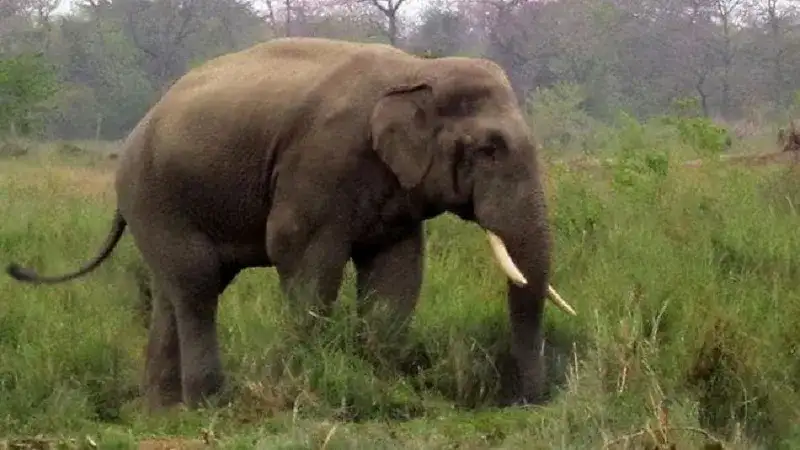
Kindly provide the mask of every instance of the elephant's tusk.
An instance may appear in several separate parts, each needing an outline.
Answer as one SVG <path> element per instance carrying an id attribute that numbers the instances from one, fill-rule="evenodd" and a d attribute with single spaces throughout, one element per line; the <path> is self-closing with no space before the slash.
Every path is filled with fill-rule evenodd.
<path id="1" fill-rule="evenodd" d="M 549 296 L 556 306 L 560 309 L 568 314 L 575 316 L 577 315 L 576 311 L 562 298 L 552 286 L 553 285 L 548 284 L 548 292 Z"/>
<path id="2" fill-rule="evenodd" d="M 501 268 L 511 281 L 519 286 L 523 286 L 527 284 L 527 281 L 524 276 L 514 263 L 509 254 L 506 247 L 500 238 L 489 230 L 486 231 L 489 241 L 495 257 L 499 263 Z"/>
<path id="3" fill-rule="evenodd" d="M 519 286 L 525 286 L 527 281 L 510 256 L 505 245 L 499 237 L 490 231 L 486 230 L 487 236 L 494 254 L 502 269 L 512 282 Z M 548 284 L 548 296 L 558 308 L 570 315 L 577 315 L 576 311 L 564 300 L 550 284 Z"/>

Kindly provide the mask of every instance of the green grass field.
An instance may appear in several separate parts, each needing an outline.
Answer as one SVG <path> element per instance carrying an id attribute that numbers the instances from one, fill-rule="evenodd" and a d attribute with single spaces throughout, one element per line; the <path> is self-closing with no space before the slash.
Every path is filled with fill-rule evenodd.
<path id="1" fill-rule="evenodd" d="M 445 216 L 428 223 L 426 277 L 408 348 L 396 348 L 384 341 L 365 349 L 352 309 L 353 287 L 351 276 L 343 287 L 340 308 L 318 336 L 299 332 L 303 320 L 282 303 L 273 269 L 245 271 L 223 297 L 220 315 L 225 368 L 235 389 L 232 404 L 217 409 L 144 416 L 138 391 L 146 329 L 139 307 L 142 298 L 133 275 L 141 265 L 129 235 L 106 265 L 81 280 L 56 286 L 30 287 L 0 276 L 0 436 L 9 440 L 38 437 L 34 448 L 66 448 L 68 438 L 84 448 L 197 448 L 204 439 L 226 449 L 490 448 L 525 449 L 651 448 L 658 441 L 689 448 L 787 449 L 800 447 L 800 239 L 796 207 L 800 201 L 800 173 L 787 166 L 729 167 L 714 163 L 686 169 L 673 160 L 628 155 L 614 167 L 578 171 L 548 163 L 546 176 L 555 244 L 553 285 L 579 312 L 574 319 L 548 305 L 546 328 L 552 401 L 540 407 L 498 409 L 493 406 L 500 384 L 494 364 L 508 353 L 504 282 L 479 228 Z M 0 254 L 3 265 L 13 260 L 52 273 L 72 269 L 95 252 L 107 232 L 113 206 L 112 161 L 51 154 L 0 158 Z M 391 356 L 413 363 L 399 370 Z M 379 322 L 366 322 L 366 330 L 381 330 Z"/>

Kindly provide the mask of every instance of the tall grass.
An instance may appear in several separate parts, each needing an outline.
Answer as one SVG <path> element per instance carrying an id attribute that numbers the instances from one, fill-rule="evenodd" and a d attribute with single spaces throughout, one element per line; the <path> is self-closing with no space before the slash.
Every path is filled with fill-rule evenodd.
<path id="1" fill-rule="evenodd" d="M 146 329 L 140 312 L 141 294 L 133 273 L 142 265 L 128 237 L 108 263 L 81 281 L 50 287 L 31 287 L 0 278 L 0 436 L 90 436 L 104 448 L 135 448 L 134 442 L 146 436 L 210 436 L 225 448 L 469 448 L 643 448 L 645 442 L 668 441 L 683 449 L 718 440 L 729 448 L 796 448 L 800 443 L 800 326 L 800 236 L 797 232 L 800 179 L 793 168 L 746 168 L 710 163 L 698 168 L 680 167 L 676 148 L 692 151 L 680 137 L 654 139 L 647 133 L 670 136 L 666 130 L 627 126 L 608 141 L 616 163 L 591 170 L 572 170 L 562 165 L 547 165 L 547 185 L 555 245 L 553 284 L 579 311 L 573 319 L 548 306 L 546 323 L 551 401 L 539 408 L 495 408 L 500 393 L 499 369 L 508 357 L 504 278 L 491 260 L 485 239 L 478 228 L 445 215 L 427 224 L 426 277 L 407 345 L 381 338 L 381 315 L 362 321 L 354 315 L 352 270 L 348 274 L 338 309 L 316 335 L 303 332 L 309 318 L 282 302 L 273 270 L 252 270 L 242 274 L 222 299 L 220 331 L 226 367 L 235 393 L 231 404 L 214 409 L 143 416 L 138 391 Z M 0 162 L 0 254 L 4 261 L 19 261 L 52 273 L 70 269 L 94 252 L 108 229 L 113 199 L 107 170 L 75 166 L 73 155 L 42 161 L 21 157 Z"/>

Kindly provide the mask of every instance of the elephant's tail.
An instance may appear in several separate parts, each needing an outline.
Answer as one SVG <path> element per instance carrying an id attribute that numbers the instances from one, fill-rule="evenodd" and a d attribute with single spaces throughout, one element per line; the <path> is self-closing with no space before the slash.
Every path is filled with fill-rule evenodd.
<path id="1" fill-rule="evenodd" d="M 10 276 L 19 281 L 37 284 L 53 284 L 71 280 L 82 276 L 92 271 L 104 262 L 113 251 L 120 240 L 125 230 L 127 223 L 118 209 L 115 212 L 111 229 L 103 246 L 99 254 L 76 271 L 68 274 L 57 276 L 40 276 L 34 270 L 21 267 L 14 263 L 9 264 L 6 271 Z"/>

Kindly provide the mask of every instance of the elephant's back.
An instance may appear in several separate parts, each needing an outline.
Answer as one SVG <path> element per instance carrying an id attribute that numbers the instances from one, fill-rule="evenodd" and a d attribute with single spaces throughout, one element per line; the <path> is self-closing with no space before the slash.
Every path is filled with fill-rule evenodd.
<path id="1" fill-rule="evenodd" d="M 362 43 L 318 38 L 297 37 L 276 39 L 254 45 L 243 50 L 219 56 L 189 71 L 174 84 L 170 90 L 190 90 L 199 86 L 219 83 L 234 88 L 258 81 L 269 83 L 281 82 L 285 87 L 307 86 L 317 81 L 343 63 L 360 55 L 405 59 L 414 57 L 399 49 L 385 44 Z"/>
<path id="2" fill-rule="evenodd" d="M 168 109 L 172 115 L 180 111 L 201 111 L 206 115 L 219 110 L 225 116 L 247 117 L 248 110 L 280 111 L 283 115 L 302 103 L 312 91 L 318 91 L 322 85 L 338 84 L 342 88 L 360 86 L 365 87 L 364 77 L 371 77 L 368 72 L 373 72 L 376 59 L 404 59 L 412 56 L 396 48 L 380 44 L 365 44 L 317 38 L 283 38 L 255 45 L 247 49 L 218 57 L 190 71 L 176 81 L 158 102 L 155 109 Z M 332 86 L 330 94 L 340 96 Z"/>

